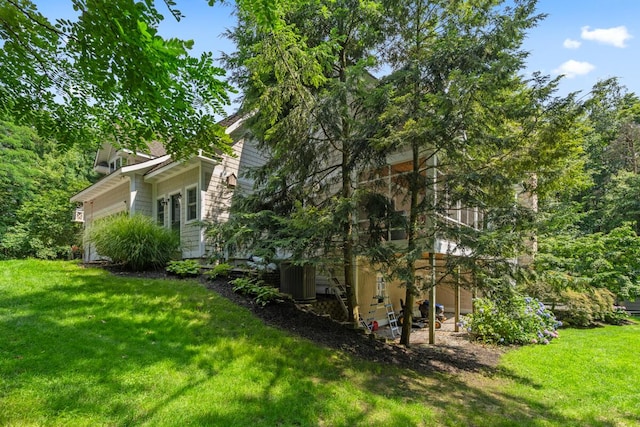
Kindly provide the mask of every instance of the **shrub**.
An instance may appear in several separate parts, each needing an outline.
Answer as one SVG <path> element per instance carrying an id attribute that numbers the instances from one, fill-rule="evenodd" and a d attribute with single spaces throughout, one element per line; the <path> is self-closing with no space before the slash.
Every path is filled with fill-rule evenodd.
<path id="1" fill-rule="evenodd" d="M 229 264 L 225 263 L 220 263 L 215 266 L 209 271 L 205 274 L 211 279 L 214 279 L 219 277 L 223 277 L 224 278 L 228 277 L 233 267 Z"/>
<path id="2" fill-rule="evenodd" d="M 95 222 L 85 233 L 86 240 L 94 245 L 98 254 L 109 258 L 114 264 L 121 264 L 125 267 L 137 271 L 153 268 L 157 269 L 165 266 L 179 248 L 179 237 L 172 231 L 159 226 L 149 217 L 141 215 L 135 215 L 131 217 L 125 214 L 119 214 Z"/>
<path id="3" fill-rule="evenodd" d="M 562 324 L 557 321 L 552 313 L 546 309 L 542 303 L 533 298 L 516 294 L 511 296 L 506 300 L 496 301 L 486 298 L 479 298 L 474 301 L 474 313 L 465 317 L 462 324 L 467 327 L 468 332 L 477 340 L 494 344 L 527 344 L 532 343 L 547 344 L 554 338 L 558 338 L 557 328 Z"/>
<path id="4" fill-rule="evenodd" d="M 615 298 L 612 292 L 603 288 L 598 289 L 592 289 L 582 292 L 571 290 L 564 291 L 561 295 L 562 306 L 558 307 L 556 314 L 565 324 L 580 327 L 587 327 L 596 325 L 599 323 L 622 324 L 626 316 L 624 310 L 614 305 Z"/>
<path id="5" fill-rule="evenodd" d="M 177 275 L 181 277 L 191 277 L 199 275 L 200 271 L 200 265 L 198 261 L 194 260 L 183 260 L 179 261 L 170 261 L 166 267 L 166 271 Z"/>
<path id="6" fill-rule="evenodd" d="M 256 302 L 262 306 L 264 306 L 281 298 L 280 292 L 275 288 L 264 284 L 264 281 L 246 278 L 239 278 L 230 282 L 233 286 L 234 293 L 235 292 L 241 293 L 253 297 Z"/>
<path id="7" fill-rule="evenodd" d="M 606 323 L 614 325 L 620 325 L 625 324 L 630 316 L 627 312 L 625 307 L 621 306 L 614 306 L 612 311 L 606 314 L 605 321 Z"/>

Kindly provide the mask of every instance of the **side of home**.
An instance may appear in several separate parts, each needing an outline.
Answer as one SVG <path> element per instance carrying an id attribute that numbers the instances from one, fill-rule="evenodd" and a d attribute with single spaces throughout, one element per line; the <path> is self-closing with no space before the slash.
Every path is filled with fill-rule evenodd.
<path id="1" fill-rule="evenodd" d="M 153 217 L 159 225 L 172 229 L 179 234 L 183 258 L 202 258 L 207 256 L 203 222 L 228 218 L 232 195 L 239 190 L 251 190 L 252 182 L 244 176 L 249 168 L 260 165 L 262 161 L 252 140 L 242 126 L 243 119 L 236 115 L 225 120 L 227 132 L 233 139 L 233 154 L 214 157 L 201 152 L 184 160 L 173 160 L 160 144 L 151 143 L 147 153 L 136 153 L 123 149 L 116 149 L 111 143 L 105 143 L 97 152 L 94 169 L 105 176 L 96 183 L 76 194 L 70 199 L 82 209 L 85 227 L 90 227 L 94 221 L 123 212 L 129 215 L 141 214 Z M 90 245 L 85 245 L 84 261 L 93 261 L 101 258 Z"/>

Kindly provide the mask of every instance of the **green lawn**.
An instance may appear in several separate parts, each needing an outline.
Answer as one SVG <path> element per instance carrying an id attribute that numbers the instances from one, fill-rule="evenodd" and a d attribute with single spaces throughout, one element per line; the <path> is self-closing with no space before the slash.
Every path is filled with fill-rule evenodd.
<path id="1" fill-rule="evenodd" d="M 529 347 L 507 353 L 497 373 L 423 376 L 386 366 L 362 362 L 267 327 L 252 315 L 192 281 L 151 280 L 116 277 L 98 269 L 83 269 L 71 263 L 31 261 L 0 261 L 0 425 L 94 426 L 98 425 L 329 426 L 461 426 L 548 426 L 630 426 L 640 424 L 639 370 L 635 364 L 640 342 L 640 326 L 563 331 L 560 339 L 545 347 Z"/>

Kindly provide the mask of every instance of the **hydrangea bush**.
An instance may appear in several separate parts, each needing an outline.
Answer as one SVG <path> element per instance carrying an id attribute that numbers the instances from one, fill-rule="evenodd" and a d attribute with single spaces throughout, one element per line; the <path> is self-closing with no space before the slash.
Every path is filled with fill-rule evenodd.
<path id="1" fill-rule="evenodd" d="M 545 308 L 544 304 L 533 298 L 520 295 L 512 295 L 506 300 L 496 301 L 486 298 L 479 298 L 474 300 L 474 313 L 463 318 L 462 325 L 476 339 L 485 343 L 502 344 L 547 344 L 553 339 L 558 337 L 557 329 L 562 325 L 550 311 Z"/>

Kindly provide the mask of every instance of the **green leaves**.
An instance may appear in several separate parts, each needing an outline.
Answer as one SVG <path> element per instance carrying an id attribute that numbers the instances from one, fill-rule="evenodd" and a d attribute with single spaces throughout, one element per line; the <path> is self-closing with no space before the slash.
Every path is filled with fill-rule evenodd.
<path id="1" fill-rule="evenodd" d="M 556 292 L 568 289 L 583 291 L 591 288 L 605 288 L 611 291 L 621 300 L 634 299 L 640 295 L 640 238 L 629 224 L 625 224 L 606 233 L 596 233 L 579 236 L 560 235 L 556 236 L 546 236 L 540 243 L 540 254 L 536 260 L 536 268 L 541 276 L 541 281 L 553 284 L 557 282 L 550 279 L 555 275 L 564 275 L 565 279 L 557 283 L 554 290 Z"/>
<path id="2" fill-rule="evenodd" d="M 188 55 L 193 42 L 160 37 L 157 27 L 163 18 L 152 2 L 89 0 L 72 0 L 74 8 L 79 14 L 77 20 L 62 20 L 53 24 L 40 14 L 29 0 L 17 0 L 0 2 L 0 38 L 5 42 L 0 49 L 0 102 L 5 112 L 21 123 L 35 126 L 41 135 L 54 138 L 68 146 L 106 138 L 132 149 L 141 148 L 151 139 L 163 140 L 169 152 L 180 158 L 199 150 L 228 152 L 228 141 L 215 118 L 229 102 L 228 93 L 232 88 L 222 80 L 225 71 L 213 66 L 210 53 L 197 58 Z M 174 17 L 180 16 L 173 1 L 165 1 Z"/>
<path id="3" fill-rule="evenodd" d="M 80 227 L 71 221 L 74 206 L 70 204 L 69 197 L 75 192 L 88 185 L 87 175 L 91 159 L 78 150 L 69 150 L 65 152 L 57 152 L 55 144 L 37 137 L 33 130 L 0 120 L 0 197 L 4 202 L 0 223 L 0 257 L 25 257 L 54 258 L 67 256 L 71 245 L 78 244 Z"/>
<path id="4" fill-rule="evenodd" d="M 168 229 L 158 226 L 152 218 L 138 214 L 129 217 L 128 214 L 117 214 L 94 222 L 85 231 L 85 241 L 95 246 L 96 251 L 102 256 L 107 257 L 115 264 L 119 264 L 134 271 L 142 271 L 146 269 L 162 268 L 172 259 L 179 247 L 180 241 L 178 236 Z"/>

